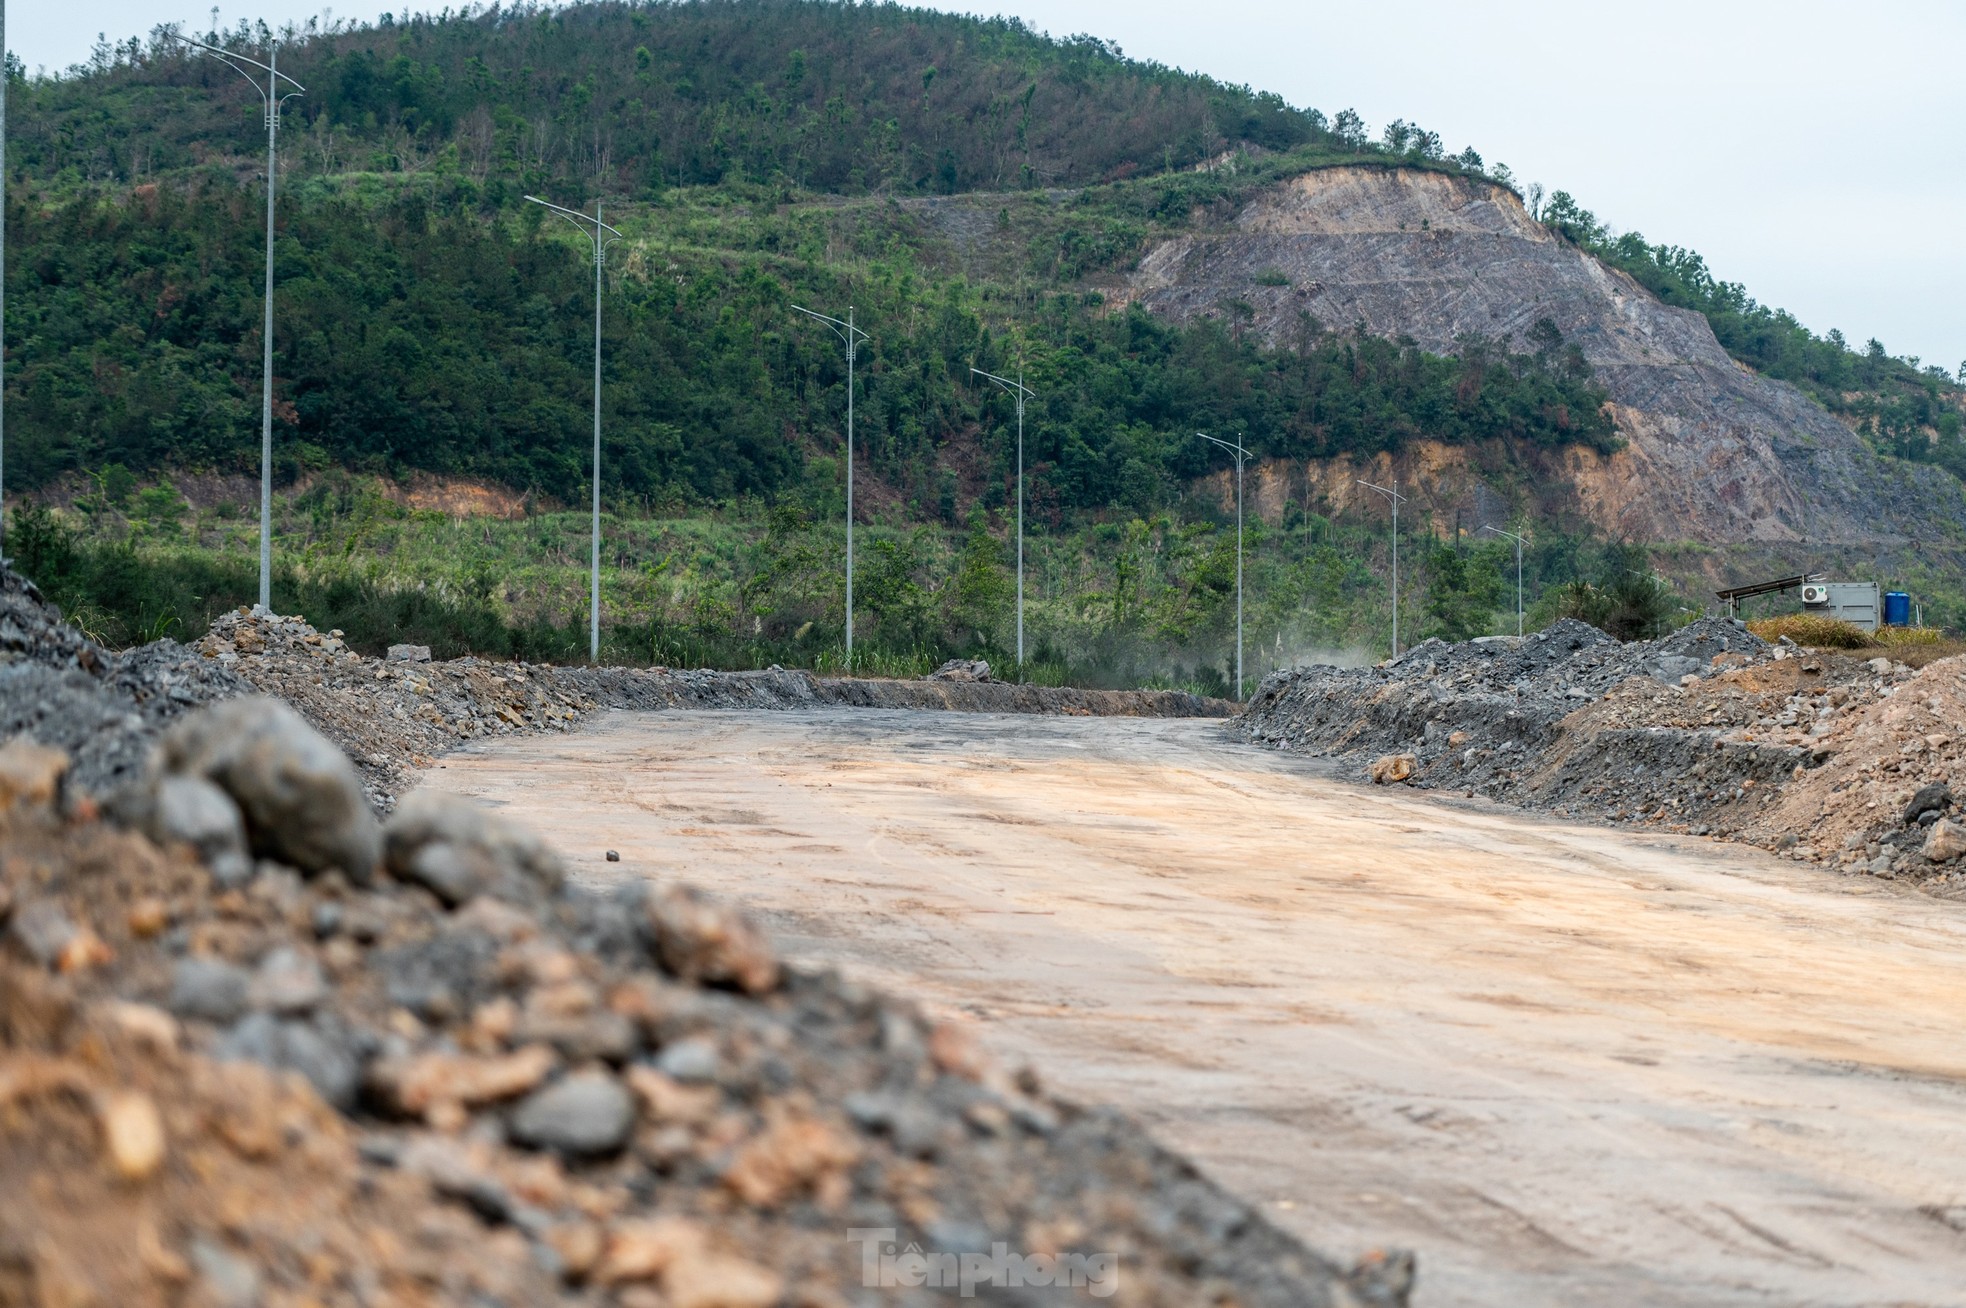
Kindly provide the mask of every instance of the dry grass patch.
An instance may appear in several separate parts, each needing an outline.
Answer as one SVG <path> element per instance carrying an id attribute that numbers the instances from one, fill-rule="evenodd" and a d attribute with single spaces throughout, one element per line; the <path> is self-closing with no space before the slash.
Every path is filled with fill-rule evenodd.
<path id="1" fill-rule="evenodd" d="M 1797 644 L 1814 648 L 1861 649 L 1874 643 L 1870 634 L 1849 622 L 1811 614 L 1789 614 L 1748 622 L 1749 630 L 1761 638 L 1772 643 L 1785 636 Z"/>

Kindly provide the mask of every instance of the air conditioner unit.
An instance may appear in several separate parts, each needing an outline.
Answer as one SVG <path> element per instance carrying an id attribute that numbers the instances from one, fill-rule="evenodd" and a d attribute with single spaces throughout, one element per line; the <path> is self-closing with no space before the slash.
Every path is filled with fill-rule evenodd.
<path id="1" fill-rule="evenodd" d="M 1801 601 L 1806 606 L 1822 606 L 1829 604 L 1829 589 L 1826 585 L 1816 584 L 1812 584 L 1801 587 Z"/>

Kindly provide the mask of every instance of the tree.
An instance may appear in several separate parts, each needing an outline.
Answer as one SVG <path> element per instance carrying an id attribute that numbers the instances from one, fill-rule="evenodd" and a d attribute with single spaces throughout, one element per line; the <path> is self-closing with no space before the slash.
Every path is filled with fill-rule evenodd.
<path id="1" fill-rule="evenodd" d="M 1367 139 L 1367 131 L 1362 117 L 1353 109 L 1347 108 L 1338 112 L 1332 121 L 1332 131 L 1342 144 L 1355 153 L 1362 151 Z"/>
<path id="2" fill-rule="evenodd" d="M 1591 249 L 1603 244 L 1608 234 L 1606 227 L 1598 221 L 1592 213 L 1584 208 L 1566 191 L 1556 190 L 1550 197 L 1540 216 L 1545 225 L 1560 232 L 1574 243 L 1587 249 Z"/>
<path id="3" fill-rule="evenodd" d="M 1396 155 L 1405 153 L 1417 130 L 1414 126 L 1408 124 L 1402 119 L 1395 119 L 1384 128 L 1382 140 L 1384 147 L 1388 152 Z"/>
<path id="4" fill-rule="evenodd" d="M 1471 146 L 1463 150 L 1455 159 L 1460 166 L 1470 171 L 1479 172 L 1483 169 L 1484 163 L 1482 156 Z"/>
<path id="5" fill-rule="evenodd" d="M 1644 548 L 1630 544 L 1617 544 L 1606 549 L 1593 580 L 1577 580 L 1559 590 L 1556 608 L 1557 616 L 1581 620 L 1621 640 L 1655 639 L 1666 633 L 1679 606 L 1671 587 L 1653 572 Z"/>
<path id="6" fill-rule="evenodd" d="M 1423 637 L 1435 637 L 1452 642 L 1464 641 L 1489 632 L 1501 597 L 1501 575 L 1492 567 L 1471 566 L 1471 556 L 1456 544 L 1435 541 L 1427 552 L 1428 582 Z"/>
<path id="7" fill-rule="evenodd" d="M 1525 196 L 1531 217 L 1540 220 L 1541 216 L 1541 208 L 1545 192 L 1543 185 L 1539 182 L 1532 182 L 1529 186 Z"/>
<path id="8" fill-rule="evenodd" d="M 946 589 L 945 623 L 950 644 L 955 647 L 1001 648 L 1003 628 L 1015 606 L 1014 572 L 1006 563 L 1006 543 L 990 531 L 987 517 L 980 508 L 972 512 L 954 576 Z"/>

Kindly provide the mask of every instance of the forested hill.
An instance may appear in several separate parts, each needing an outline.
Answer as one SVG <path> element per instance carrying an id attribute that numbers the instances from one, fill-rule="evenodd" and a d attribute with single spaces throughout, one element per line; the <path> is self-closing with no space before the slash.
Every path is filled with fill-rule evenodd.
<path id="1" fill-rule="evenodd" d="M 1023 367 L 1040 394 L 1028 436 L 1034 502 L 1045 511 L 1150 510 L 1219 462 L 1193 431 L 1242 431 L 1260 454 L 1298 458 L 1391 450 L 1412 439 L 1609 449 L 1617 440 L 1589 367 L 1560 339 L 1486 344 L 1455 359 L 1309 322 L 1285 350 L 1242 336 L 1233 318 L 1175 326 L 1103 301 L 1155 240 L 1232 217 L 1260 186 L 1335 161 L 1508 176 L 1404 120 L 1370 140 L 1356 114 L 1293 108 L 1275 96 L 1134 60 L 1090 36 L 1054 41 L 1012 22 L 816 0 L 695 0 L 503 8 L 283 33 L 278 62 L 307 89 L 283 115 L 275 340 L 276 447 L 283 477 L 311 468 L 480 475 L 568 500 L 585 488 L 592 264 L 577 236 L 521 199 L 528 191 L 583 205 L 600 195 L 629 241 L 612 256 L 605 304 L 604 491 L 619 504 L 832 495 L 846 390 L 835 341 L 791 315 L 792 302 L 857 308 L 873 336 L 860 372 L 860 448 L 879 503 L 902 515 L 955 517 L 1002 500 L 1013 447 L 1007 408 L 969 369 Z M 100 49 L 90 65 L 53 78 L 13 76 L 8 151 L 8 486 L 26 489 L 105 468 L 249 470 L 257 461 L 263 120 L 259 95 L 234 72 L 162 34 Z M 1714 321 L 1734 354 L 1853 412 L 1842 351 L 1710 279 L 1694 287 L 1683 252 L 1612 239 L 1560 192 L 1548 219 L 1556 229 Z M 1956 394 L 1902 363 L 1873 357 L 1860 373 L 1894 400 L 1872 438 L 1912 454 L 1960 450 Z M 198 36 L 264 58 L 271 33 L 244 28 Z"/>
<path id="2" fill-rule="evenodd" d="M 301 30 L 280 52 L 281 68 L 308 89 L 285 112 L 300 172 L 454 170 L 491 186 L 494 201 L 512 187 L 552 187 L 578 199 L 602 183 L 611 194 L 650 199 L 668 187 L 775 181 L 823 192 L 996 190 L 1034 186 L 1074 186 L 1192 165 L 1237 144 L 1283 149 L 1319 142 L 1344 145 L 1317 114 L 1291 108 L 1278 97 L 1129 59 L 1092 36 L 1054 42 L 1011 20 L 962 17 L 909 8 L 796 0 L 697 0 L 681 3 L 501 7 L 453 16 Z M 136 181 L 263 145 L 259 96 L 234 74 L 162 35 L 101 48 L 85 74 L 33 83 L 12 127 L 10 163 L 36 176 Z M 232 33 L 187 33 L 205 41 L 264 52 L 268 33 L 243 26 Z"/>
<path id="3" fill-rule="evenodd" d="M 606 304 L 605 491 L 620 503 L 833 494 L 845 395 L 836 342 L 789 312 L 793 302 L 856 308 L 873 336 L 860 372 L 860 451 L 881 498 L 907 516 L 956 516 L 1001 499 L 1011 449 L 1005 408 L 969 369 L 1022 367 L 1044 394 L 1028 435 L 1034 502 L 1052 511 L 1155 507 L 1213 463 L 1194 429 L 1243 430 L 1269 454 L 1304 456 L 1393 448 L 1408 439 L 1611 445 L 1602 394 L 1571 351 L 1548 345 L 1457 361 L 1346 333 L 1316 333 L 1289 352 L 1266 348 L 1214 323 L 1179 328 L 1104 308 L 1100 295 L 1153 238 L 1234 205 L 1267 177 L 1324 155 L 1409 157 L 1413 166 L 1454 169 L 1433 135 L 1369 146 L 1353 114 L 1333 122 L 1247 90 L 1128 60 L 1091 38 L 1054 42 L 1008 22 L 798 0 L 703 0 L 699 3 L 525 8 L 300 34 L 281 46 L 280 65 L 308 88 L 285 112 L 275 339 L 276 445 L 284 476 L 308 467 L 479 474 L 564 499 L 581 493 L 586 474 L 589 258 L 570 231 L 521 199 L 530 190 L 575 203 L 601 192 L 629 242 L 613 254 Z M 20 85 L 12 127 L 9 461 L 16 486 L 109 467 L 249 469 L 257 457 L 261 114 L 257 93 L 232 71 L 163 37 L 102 50 L 91 69 Z M 262 32 L 205 34 L 264 56 Z M 1233 149 L 1243 166 L 1195 169 Z M 947 212 L 923 205 L 953 189 Z"/>

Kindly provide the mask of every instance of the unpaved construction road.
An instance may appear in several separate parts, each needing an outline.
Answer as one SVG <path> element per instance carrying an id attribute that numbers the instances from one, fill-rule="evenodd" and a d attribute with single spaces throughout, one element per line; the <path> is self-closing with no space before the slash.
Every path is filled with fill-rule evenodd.
<path id="1" fill-rule="evenodd" d="M 591 878 L 680 874 L 749 899 L 796 958 L 837 965 L 975 1021 L 1005 1058 L 1030 1060 L 1064 1093 L 1123 1106 L 1287 1228 L 1340 1258 L 1386 1243 L 1420 1254 L 1419 1305 L 1966 1304 L 1966 912 L 1867 881 L 1807 870 L 1742 848 L 1568 826 L 1492 808 L 1334 782 L 1307 764 L 1233 743 L 1221 723 L 824 710 L 810 713 L 613 713 L 576 736 L 501 740 L 446 759 L 424 782 L 478 797 L 545 833 Z"/>

